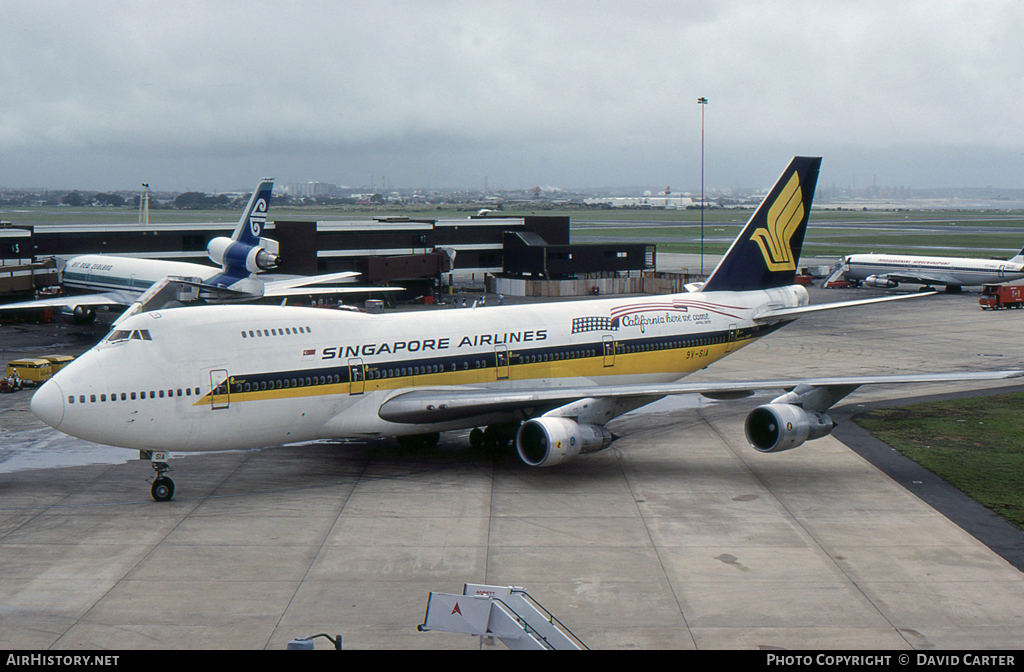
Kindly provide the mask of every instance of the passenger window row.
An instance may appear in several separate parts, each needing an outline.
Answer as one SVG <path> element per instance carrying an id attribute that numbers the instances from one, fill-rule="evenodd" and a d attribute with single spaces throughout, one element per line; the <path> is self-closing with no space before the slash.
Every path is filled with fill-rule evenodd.
<path id="1" fill-rule="evenodd" d="M 728 337 L 724 334 L 718 334 L 714 335 L 680 340 L 676 339 L 665 341 L 658 341 L 636 344 L 617 344 L 615 350 L 616 354 L 627 354 L 667 349 L 702 347 L 717 344 L 727 343 Z"/>
<path id="2" fill-rule="evenodd" d="M 293 327 L 269 329 L 244 330 L 240 331 L 242 338 L 256 338 L 276 336 L 304 334 L 311 334 L 311 329 L 307 326 L 297 328 Z"/>
<path id="3" fill-rule="evenodd" d="M 200 387 L 195 388 L 173 389 L 153 391 L 155 390 L 125 393 L 95 394 L 88 395 L 88 402 L 86 395 L 69 395 L 67 399 L 69 404 L 79 403 L 102 403 L 109 401 L 146 400 L 148 395 L 148 399 L 183 397 L 193 397 L 193 390 L 196 397 L 201 396 Z"/>
<path id="4" fill-rule="evenodd" d="M 597 350 L 590 349 L 578 350 L 556 351 L 550 353 L 532 354 L 522 354 L 514 353 L 513 356 L 518 357 L 521 363 L 535 363 L 592 357 L 597 356 Z"/>
<path id="5" fill-rule="evenodd" d="M 334 375 L 305 377 L 275 378 L 270 380 L 247 382 L 233 382 L 232 388 L 235 393 L 290 388 L 341 383 L 341 375 Z"/>

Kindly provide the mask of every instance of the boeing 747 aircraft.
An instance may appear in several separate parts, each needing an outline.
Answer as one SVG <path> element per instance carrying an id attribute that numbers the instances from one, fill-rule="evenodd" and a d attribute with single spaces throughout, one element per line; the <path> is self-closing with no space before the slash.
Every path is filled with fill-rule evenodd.
<path id="1" fill-rule="evenodd" d="M 970 286 L 1010 282 L 1024 278 L 1024 248 L 1018 254 L 1008 260 L 881 254 L 855 254 L 843 258 L 840 263 L 843 278 L 862 284 L 875 287 L 895 287 L 902 283 L 914 283 L 926 286 L 944 285 L 947 292 L 957 292 L 964 286 Z"/>
<path id="2" fill-rule="evenodd" d="M 191 263 L 100 254 L 81 255 L 68 260 L 62 272 L 62 285 L 71 295 L 2 305 L 0 310 L 17 310 L 52 306 L 70 310 L 78 322 L 95 320 L 95 306 L 133 306 L 146 291 L 165 278 L 172 277 L 196 290 L 197 296 L 216 302 L 244 301 L 265 297 L 284 297 L 300 295 L 365 292 L 368 288 L 309 287 L 309 285 L 349 279 L 360 274 L 348 272 L 265 281 L 256 275 L 276 268 L 279 262 L 277 241 L 262 237 L 273 187 L 273 178 L 263 178 L 253 193 L 231 237 L 216 237 L 207 245 L 208 256 L 218 267 Z"/>
<path id="3" fill-rule="evenodd" d="M 794 281 L 821 158 L 796 157 L 792 161 L 701 289 L 680 294 L 493 307 L 452 312 L 354 313 L 298 307 L 247 305 L 181 307 L 130 316 L 103 341 L 43 384 L 30 403 L 35 416 L 66 434 L 104 444 L 150 451 L 157 475 L 150 489 L 155 500 L 170 500 L 175 490 L 162 452 L 253 448 L 326 438 L 398 436 L 436 443 L 439 432 L 471 428 L 470 442 L 506 443 L 514 437 L 519 456 L 528 465 L 547 468 L 608 447 L 614 438 L 605 426 L 612 418 L 671 394 L 699 393 L 714 398 L 733 398 L 776 387 L 786 392 L 748 414 L 745 432 L 752 447 L 765 452 L 785 451 L 830 433 L 834 424 L 824 411 L 862 384 L 955 381 L 1006 378 L 1020 371 L 685 384 L 680 380 L 810 312 L 909 297 L 888 297 L 811 306 L 805 289 Z"/>

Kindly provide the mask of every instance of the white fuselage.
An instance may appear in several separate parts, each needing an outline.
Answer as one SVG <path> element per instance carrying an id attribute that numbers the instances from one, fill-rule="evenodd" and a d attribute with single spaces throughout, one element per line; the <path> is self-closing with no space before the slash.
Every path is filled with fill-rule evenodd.
<path id="1" fill-rule="evenodd" d="M 452 388 L 536 389 L 676 381 L 779 327 L 758 326 L 752 319 L 764 310 L 807 305 L 807 294 L 800 286 L 757 291 L 701 293 L 382 314 L 277 306 L 209 306 L 168 309 L 129 317 L 102 342 L 61 371 L 35 394 L 31 410 L 47 423 L 68 434 L 104 444 L 149 450 L 205 450 L 256 447 L 323 438 L 416 434 L 482 425 L 502 419 L 483 415 L 440 424 L 401 424 L 384 421 L 377 412 L 387 399 L 411 389 Z"/>
<path id="2" fill-rule="evenodd" d="M 194 278 L 205 281 L 222 272 L 220 268 L 193 263 L 98 254 L 89 254 L 70 258 L 64 268 L 62 284 L 65 288 L 95 292 L 112 291 L 124 291 L 141 294 L 153 285 L 168 276 L 180 276 Z"/>
<path id="3" fill-rule="evenodd" d="M 914 277 L 922 284 L 941 284 L 957 286 L 967 286 L 1007 282 L 1024 278 L 1024 265 L 1012 261 L 962 258 L 874 254 L 854 254 L 844 259 L 844 277 L 853 280 L 863 280 L 871 276 L 896 278 L 900 281 L 914 282 Z"/>

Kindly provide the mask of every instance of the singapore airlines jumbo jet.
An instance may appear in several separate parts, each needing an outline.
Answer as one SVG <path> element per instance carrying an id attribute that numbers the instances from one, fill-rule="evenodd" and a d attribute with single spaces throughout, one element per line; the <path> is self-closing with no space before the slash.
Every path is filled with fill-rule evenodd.
<path id="1" fill-rule="evenodd" d="M 95 306 L 132 306 L 154 285 L 169 277 L 174 277 L 195 289 L 198 297 L 217 302 L 242 301 L 266 297 L 278 298 L 299 295 L 365 292 L 368 288 L 309 287 L 309 285 L 349 279 L 360 274 L 349 272 L 264 281 L 256 275 L 274 269 L 279 263 L 278 241 L 262 237 L 273 187 L 273 178 L 263 178 L 253 193 L 231 237 L 216 237 L 207 246 L 208 256 L 218 267 L 192 263 L 101 254 L 79 255 L 68 260 L 62 272 L 62 286 L 71 292 L 66 296 L 2 305 L 0 310 L 16 310 L 47 307 L 59 307 L 71 310 L 77 322 L 95 320 Z"/>
<path id="2" fill-rule="evenodd" d="M 471 443 L 515 441 L 521 460 L 532 466 L 552 466 L 607 447 L 614 439 L 604 424 L 617 416 L 671 394 L 695 393 L 731 399 L 758 389 L 783 388 L 787 393 L 749 413 L 745 430 L 752 447 L 767 452 L 787 450 L 830 433 L 834 424 L 824 411 L 862 384 L 1005 378 L 1020 372 L 686 384 L 677 381 L 810 312 L 902 297 L 810 306 L 805 288 L 793 283 L 821 158 L 795 157 L 700 291 L 656 297 L 636 297 L 496 307 L 460 311 L 369 314 L 296 307 L 243 305 L 184 307 L 133 315 L 117 327 L 106 339 L 59 372 L 34 395 L 30 408 L 41 420 L 67 434 L 100 443 L 149 451 L 183 451 L 252 448 L 325 438 L 398 436 L 430 443 L 443 431 L 472 428 Z M 158 501 L 172 498 L 174 490 L 162 452 L 155 452 L 152 494 Z"/>

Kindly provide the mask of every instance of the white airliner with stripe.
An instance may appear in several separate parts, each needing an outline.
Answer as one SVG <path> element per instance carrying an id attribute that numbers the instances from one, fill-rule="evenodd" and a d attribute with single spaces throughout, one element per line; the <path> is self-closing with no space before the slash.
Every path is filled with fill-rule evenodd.
<path id="1" fill-rule="evenodd" d="M 842 278 L 870 286 L 883 287 L 895 287 L 902 283 L 911 283 L 929 286 L 938 285 L 946 286 L 947 291 L 958 291 L 961 287 L 1010 282 L 1024 279 L 1024 248 L 1018 254 L 1008 260 L 886 254 L 854 254 L 841 259 Z"/>
<path id="2" fill-rule="evenodd" d="M 455 310 L 370 314 L 295 307 L 242 305 L 175 308 L 130 316 L 99 344 L 58 373 L 34 395 L 30 408 L 40 419 L 63 432 L 95 442 L 150 451 L 179 451 L 261 447 L 323 438 L 397 436 L 406 441 L 435 442 L 441 431 L 472 428 L 471 443 L 503 444 L 513 440 L 524 463 L 549 467 L 607 447 L 614 438 L 604 424 L 621 414 L 671 394 L 698 393 L 717 398 L 735 398 L 759 389 L 779 388 L 787 392 L 750 413 L 745 425 L 752 446 L 766 452 L 786 450 L 828 434 L 834 425 L 824 411 L 862 384 L 876 383 L 984 380 L 1016 376 L 1017 371 L 689 384 L 680 380 L 809 312 L 909 297 L 895 297 L 810 306 L 805 288 L 793 282 L 821 159 L 796 157 L 700 291 L 657 297 L 633 297 Z M 154 499 L 168 500 L 175 492 L 164 461 L 155 459 Z"/>

